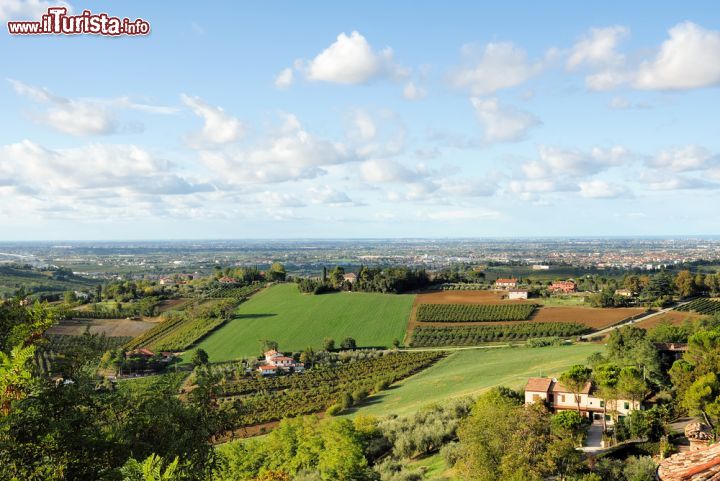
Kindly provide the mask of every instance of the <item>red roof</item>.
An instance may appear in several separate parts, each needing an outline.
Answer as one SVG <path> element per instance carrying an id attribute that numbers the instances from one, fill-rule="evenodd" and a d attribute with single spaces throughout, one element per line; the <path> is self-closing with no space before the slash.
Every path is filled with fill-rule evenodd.
<path id="1" fill-rule="evenodd" d="M 127 351 L 126 356 L 138 356 L 151 357 L 156 356 L 154 352 L 148 349 L 144 348 L 140 348 L 128 352 Z"/>
<path id="2" fill-rule="evenodd" d="M 289 361 L 294 362 L 294 359 L 286 356 L 280 356 L 278 357 L 274 357 L 273 360 L 274 362 L 279 361 Z"/>
<path id="3" fill-rule="evenodd" d="M 548 378 L 529 378 L 527 383 L 525 387 L 525 391 L 538 392 L 548 392 L 552 383 L 552 379 Z"/>
<path id="4" fill-rule="evenodd" d="M 278 351 L 274 350 L 269 350 L 264 353 L 265 356 L 275 356 L 279 354 Z"/>
<path id="5" fill-rule="evenodd" d="M 495 282 L 496 284 L 500 284 L 517 283 L 517 279 L 513 278 L 497 278 Z"/>
<path id="6" fill-rule="evenodd" d="M 658 471 L 659 478 L 663 481 L 715 481 L 720 480 L 720 444 L 716 444 L 702 450 L 680 453 L 673 455 L 661 462 Z"/>
<path id="7" fill-rule="evenodd" d="M 561 383 L 558 381 L 553 381 L 552 391 L 558 393 L 564 393 L 573 394 L 573 392 L 567 388 Z M 588 381 L 580 392 L 580 394 L 589 394 L 592 387 L 592 383 Z"/>
<path id="8" fill-rule="evenodd" d="M 276 366 L 266 365 L 262 365 L 258 367 L 260 368 L 258 369 L 263 370 L 276 370 L 277 368 Z"/>

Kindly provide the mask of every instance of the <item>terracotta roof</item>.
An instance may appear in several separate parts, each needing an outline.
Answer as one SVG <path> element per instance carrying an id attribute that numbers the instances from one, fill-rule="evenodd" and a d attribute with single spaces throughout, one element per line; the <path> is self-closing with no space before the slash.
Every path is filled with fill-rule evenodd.
<path id="1" fill-rule="evenodd" d="M 496 279 L 495 283 L 517 283 L 517 279 L 513 278 L 500 278 Z"/>
<path id="2" fill-rule="evenodd" d="M 279 354 L 278 351 L 274 350 L 269 350 L 264 353 L 265 356 L 274 356 Z"/>
<path id="3" fill-rule="evenodd" d="M 294 363 L 294 359 L 286 356 L 280 356 L 272 358 L 274 359 L 272 360 L 276 362 L 279 361 L 293 361 Z"/>
<path id="4" fill-rule="evenodd" d="M 539 392 L 543 392 L 547 393 L 552 383 L 552 379 L 548 378 L 529 378 L 527 383 L 525 387 L 525 391 Z"/>
<path id="5" fill-rule="evenodd" d="M 715 444 L 705 449 L 681 453 L 676 454 L 662 461 L 658 470 L 658 476 L 663 481 L 720 481 L 720 444 Z"/>
<path id="6" fill-rule="evenodd" d="M 276 366 L 266 365 L 262 365 L 258 367 L 260 368 L 258 369 L 263 370 L 276 370 L 277 368 Z"/>

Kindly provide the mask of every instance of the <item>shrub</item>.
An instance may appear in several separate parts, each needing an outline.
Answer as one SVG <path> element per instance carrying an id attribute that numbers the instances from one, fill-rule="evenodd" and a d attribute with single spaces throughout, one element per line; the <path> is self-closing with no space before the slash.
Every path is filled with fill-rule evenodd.
<path id="1" fill-rule="evenodd" d="M 333 404 L 326 410 L 326 414 L 329 416 L 336 416 L 340 414 L 343 410 L 343 407 L 339 404 Z"/>

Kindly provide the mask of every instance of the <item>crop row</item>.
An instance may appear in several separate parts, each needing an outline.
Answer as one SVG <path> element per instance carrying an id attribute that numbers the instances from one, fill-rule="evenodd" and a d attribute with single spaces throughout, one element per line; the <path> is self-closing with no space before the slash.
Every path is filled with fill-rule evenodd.
<path id="1" fill-rule="evenodd" d="M 148 345 L 153 342 L 158 340 L 163 336 L 167 334 L 185 321 L 187 320 L 181 316 L 172 316 L 167 318 L 167 319 L 148 330 L 139 336 L 133 339 L 125 345 L 125 349 L 136 349 Z"/>
<path id="2" fill-rule="evenodd" d="M 525 320 L 529 318 L 537 307 L 535 304 L 501 304 L 497 305 L 477 304 L 421 304 L 418 306 L 416 318 L 419 322 L 489 322 L 504 321 Z"/>
<path id="3" fill-rule="evenodd" d="M 224 323 L 226 319 L 215 317 L 209 318 L 198 318 L 183 322 L 178 326 L 149 346 L 154 349 L 160 351 L 181 351 L 187 349 L 210 332 Z"/>
<path id="4" fill-rule="evenodd" d="M 494 326 L 470 326 L 452 327 L 448 326 L 430 327 L 418 327 L 414 329 L 410 346 L 415 347 L 434 347 L 475 345 L 486 342 L 494 342 L 520 340 L 541 337 L 569 337 L 587 333 L 590 329 L 582 324 L 574 323 L 546 322 L 548 323 L 528 323 L 512 325 Z"/>
<path id="5" fill-rule="evenodd" d="M 675 310 L 679 311 L 688 312 L 692 311 L 701 314 L 711 315 L 720 312 L 720 300 L 715 300 L 704 298 L 700 299 L 697 299 L 675 309 Z"/>
<path id="6" fill-rule="evenodd" d="M 304 373 L 268 378 L 244 377 L 239 381 L 220 385 L 225 399 L 225 407 L 233 412 L 237 427 L 268 422 L 284 418 L 323 411 L 337 402 L 344 393 L 352 394 L 358 392 L 371 393 L 411 375 L 427 367 L 445 354 L 441 352 L 390 352 L 381 357 L 359 360 L 337 365 L 333 367 L 325 366 L 310 369 Z"/>
<path id="7" fill-rule="evenodd" d="M 211 289 L 203 293 L 201 297 L 214 299 L 221 298 L 232 298 L 239 299 L 248 297 L 262 288 L 264 284 L 260 283 L 254 283 L 242 287 L 226 286 L 222 286 Z"/>

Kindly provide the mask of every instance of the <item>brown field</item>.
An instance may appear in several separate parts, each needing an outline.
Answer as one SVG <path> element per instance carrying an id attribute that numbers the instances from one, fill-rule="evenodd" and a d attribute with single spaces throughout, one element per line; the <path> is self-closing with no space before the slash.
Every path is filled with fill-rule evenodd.
<path id="1" fill-rule="evenodd" d="M 642 320 L 634 325 L 637 327 L 648 329 L 652 328 L 663 322 L 669 321 L 672 325 L 680 325 L 687 321 L 694 321 L 704 316 L 697 313 L 691 312 L 668 311 L 664 314 L 652 317 L 646 320 Z"/>
<path id="2" fill-rule="evenodd" d="M 138 320 L 118 319 L 85 319 L 83 320 L 64 320 L 52 327 L 47 332 L 51 334 L 76 335 L 82 335 L 88 325 L 90 333 L 105 333 L 106 336 L 113 337 L 130 336 L 134 337 L 141 334 L 155 325 L 156 323 Z"/>
<path id="3" fill-rule="evenodd" d="M 416 312 L 419 304 L 495 304 L 534 303 L 532 299 L 525 301 L 510 300 L 502 298 L 507 295 L 507 291 L 441 291 L 437 292 L 417 294 L 410 316 L 405 339 L 409 339 L 412 332 L 417 325 L 428 326 L 458 326 L 481 325 L 502 325 L 537 322 L 564 322 L 568 323 L 577 322 L 585 325 L 595 330 L 600 330 L 618 323 L 627 318 L 644 312 L 643 308 L 614 308 L 568 307 L 540 307 L 529 321 L 477 322 L 463 322 L 459 323 L 439 322 L 426 322 L 420 323 L 416 321 Z"/>
<path id="4" fill-rule="evenodd" d="M 504 304 L 533 303 L 533 299 L 527 300 L 511 300 L 507 299 L 508 291 L 495 291 L 483 290 L 481 291 L 440 291 L 418 294 L 415 300 L 415 305 L 422 304 Z"/>

